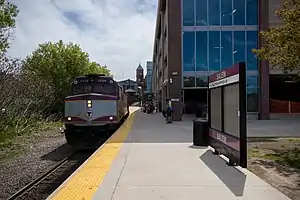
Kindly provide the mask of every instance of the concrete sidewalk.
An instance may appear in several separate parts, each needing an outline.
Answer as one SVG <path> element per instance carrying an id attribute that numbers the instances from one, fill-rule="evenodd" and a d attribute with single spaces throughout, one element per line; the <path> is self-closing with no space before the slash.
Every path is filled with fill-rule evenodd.
<path id="1" fill-rule="evenodd" d="M 175 122 L 172 124 L 166 124 L 161 114 L 148 115 L 137 111 L 133 128 L 130 133 L 118 156 L 114 161 L 109 171 L 99 189 L 95 194 L 94 199 L 101 200 L 154 200 L 158 199 L 171 200 L 231 200 L 238 199 L 253 200 L 257 199 L 266 200 L 288 200 L 288 198 L 278 191 L 247 170 L 233 167 L 227 166 L 222 158 L 218 156 L 212 155 L 211 149 L 203 148 L 195 148 L 191 146 L 192 142 L 192 128 L 189 121 Z"/>

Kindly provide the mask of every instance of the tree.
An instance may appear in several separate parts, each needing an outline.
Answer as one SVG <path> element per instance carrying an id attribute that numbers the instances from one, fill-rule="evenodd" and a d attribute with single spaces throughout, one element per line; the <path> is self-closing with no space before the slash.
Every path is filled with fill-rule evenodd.
<path id="1" fill-rule="evenodd" d="M 39 45 L 37 49 L 30 55 L 25 58 L 23 65 L 23 72 L 28 75 L 32 74 L 33 76 L 48 82 L 49 86 L 54 89 L 54 95 L 55 97 L 52 103 L 53 112 L 58 112 L 62 113 L 63 109 L 63 100 L 69 91 L 72 80 L 77 76 L 100 71 L 103 70 L 107 73 L 108 68 L 104 68 L 97 64 L 89 62 L 89 55 L 85 52 L 83 52 L 79 45 L 73 44 L 74 43 L 64 44 L 61 40 L 56 43 L 49 42 Z"/>
<path id="2" fill-rule="evenodd" d="M 97 74 L 104 74 L 108 76 L 111 74 L 109 69 L 108 69 L 106 65 L 102 66 L 96 62 L 91 62 L 90 65 L 90 73 Z"/>
<path id="3" fill-rule="evenodd" d="M 268 60 L 273 67 L 281 69 L 285 72 L 292 71 L 300 66 L 300 0 L 285 0 L 283 4 L 275 13 L 277 17 L 283 21 L 283 24 L 265 31 L 259 32 L 264 44 L 262 48 L 258 50 L 252 50 L 260 59 L 264 60 Z"/>
<path id="4" fill-rule="evenodd" d="M 13 30 L 15 27 L 15 19 L 17 16 L 19 12 L 17 6 L 6 0 L 0 0 L 0 54 L 2 54 L 6 52 L 9 47 L 9 40 L 10 38 L 13 34 Z"/>

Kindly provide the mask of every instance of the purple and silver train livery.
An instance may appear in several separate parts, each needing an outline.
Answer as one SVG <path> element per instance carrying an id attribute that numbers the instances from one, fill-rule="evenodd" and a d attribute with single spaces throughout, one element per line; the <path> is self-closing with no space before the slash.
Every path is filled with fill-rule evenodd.
<path id="1" fill-rule="evenodd" d="M 77 77 L 73 82 L 71 88 L 71 95 L 65 98 L 65 114 L 64 112 L 65 135 L 67 142 L 73 146 L 76 145 L 83 145 L 100 138 L 109 131 L 115 130 L 122 121 L 129 113 L 129 107 L 127 103 L 127 96 L 123 90 L 113 78 L 105 75 L 96 75 L 88 75 Z"/>

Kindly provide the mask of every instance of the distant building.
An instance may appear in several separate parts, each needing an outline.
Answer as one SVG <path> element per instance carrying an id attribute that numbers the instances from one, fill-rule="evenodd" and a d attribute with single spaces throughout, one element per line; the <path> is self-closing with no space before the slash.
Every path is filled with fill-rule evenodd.
<path id="1" fill-rule="evenodd" d="M 136 93 L 138 90 L 138 86 L 137 82 L 130 79 L 126 79 L 126 80 L 119 81 L 118 84 L 122 87 L 124 91 L 128 90 L 132 92 L 134 91 Z"/>
<path id="2" fill-rule="evenodd" d="M 151 61 L 147 61 L 146 66 L 147 70 L 145 78 L 146 86 L 146 93 L 152 93 L 152 68 L 153 66 Z"/>
<path id="3" fill-rule="evenodd" d="M 144 70 L 142 66 L 140 65 L 142 64 L 139 64 L 136 70 L 136 79 L 137 85 L 143 88 L 144 88 L 145 85 L 144 80 Z"/>

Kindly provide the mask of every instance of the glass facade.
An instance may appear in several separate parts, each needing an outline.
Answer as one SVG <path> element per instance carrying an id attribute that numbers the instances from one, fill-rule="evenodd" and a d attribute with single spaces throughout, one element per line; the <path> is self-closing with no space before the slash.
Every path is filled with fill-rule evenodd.
<path id="1" fill-rule="evenodd" d="M 147 69 L 146 78 L 146 92 L 148 93 L 152 93 L 152 72 L 153 66 L 152 62 L 148 61 L 147 61 L 146 65 Z"/>
<path id="2" fill-rule="evenodd" d="M 249 112 L 257 112 L 258 108 L 258 62 L 256 56 L 252 53 L 252 49 L 257 48 L 258 40 L 258 0 L 182 0 L 182 52 L 183 88 L 192 88 L 207 87 L 207 75 L 214 72 L 230 67 L 235 63 L 245 61 L 247 68 L 247 107 Z"/>

